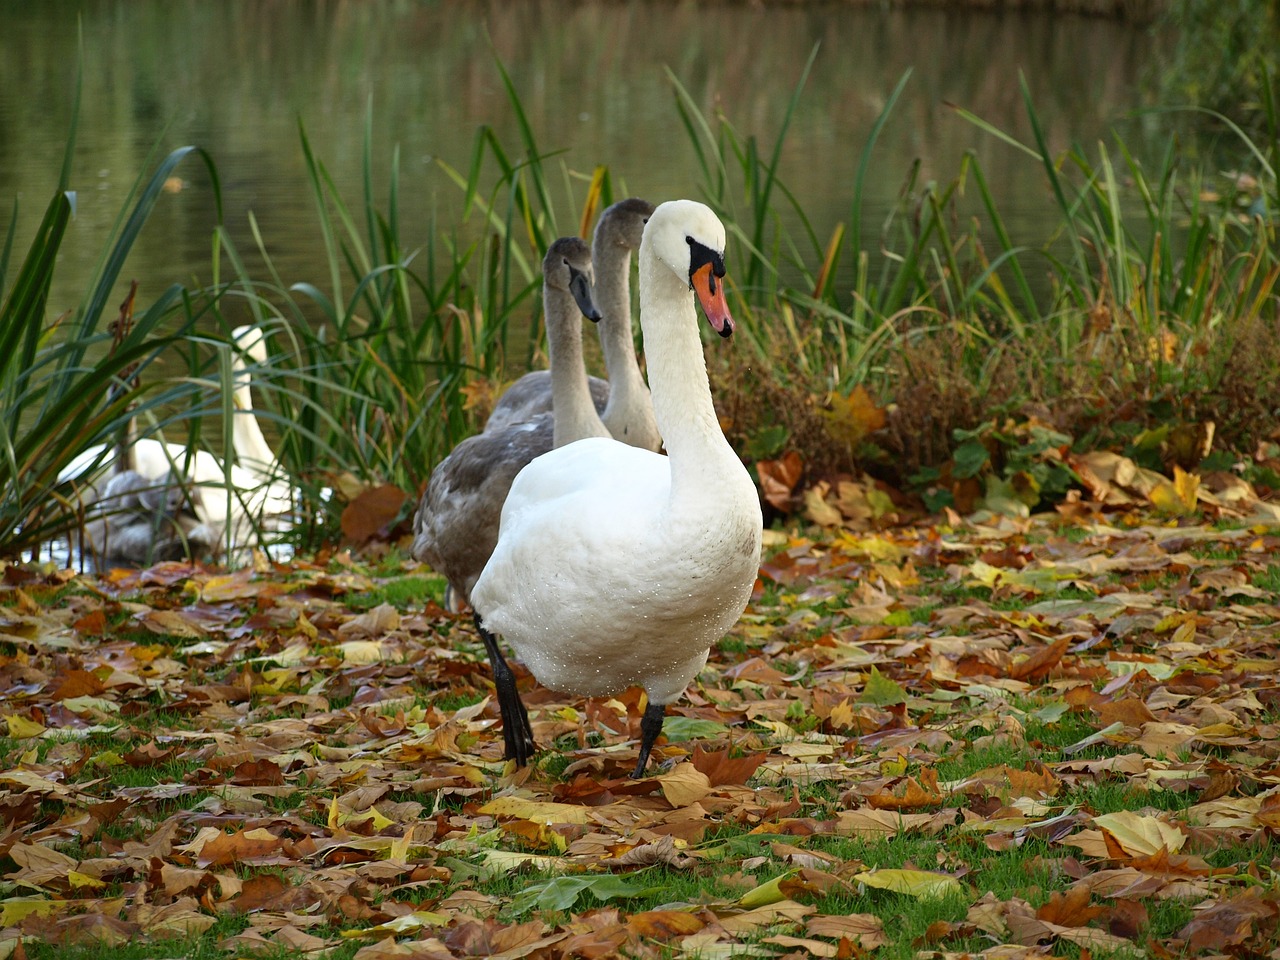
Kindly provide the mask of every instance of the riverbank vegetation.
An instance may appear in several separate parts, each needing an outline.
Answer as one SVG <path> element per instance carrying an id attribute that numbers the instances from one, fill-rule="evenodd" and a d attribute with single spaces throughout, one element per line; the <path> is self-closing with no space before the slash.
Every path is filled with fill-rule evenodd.
<path id="1" fill-rule="evenodd" d="M 1276 245 L 1278 122 L 1272 82 L 1264 72 L 1264 132 L 1253 138 L 1223 118 L 1237 143 L 1237 169 L 1205 170 L 1184 159 L 1174 138 L 1154 163 L 1136 158 L 1120 139 L 1051 152 L 1025 86 L 1022 94 L 1032 136 L 1024 143 L 957 107 L 979 138 L 993 138 L 1042 172 L 1048 199 L 1043 237 L 1013 237 L 1001 217 L 999 191 L 971 153 L 948 181 L 923 181 L 917 169 L 904 170 L 898 204 L 878 223 L 866 216 L 862 185 L 909 74 L 897 83 L 861 152 L 849 190 L 847 214 L 828 237 L 818 235 L 786 186 L 779 163 L 792 112 L 803 96 L 807 65 L 775 130 L 747 133 L 701 110 L 672 76 L 673 107 L 698 157 L 699 191 L 728 224 L 731 238 L 729 296 L 742 331 L 732 348 L 707 351 L 726 433 L 757 472 L 766 501 L 780 514 L 827 515 L 812 497 L 852 481 L 879 503 L 873 514 L 904 517 L 947 507 L 1025 512 L 1091 489 L 1072 457 L 1105 450 L 1165 476 L 1231 474 L 1263 495 L 1280 487 L 1275 398 L 1280 395 L 1280 348 L 1275 337 L 1280 266 Z M 215 155 L 176 150 L 140 181 L 76 315 L 47 321 L 44 301 L 70 208 L 69 168 L 25 260 L 11 272 L 13 226 L 0 263 L 6 345 L 0 387 L 6 402 L 2 551 L 13 556 L 76 522 L 76 490 L 59 474 L 85 448 L 115 443 L 132 416 L 139 434 L 230 450 L 223 413 L 230 367 L 217 333 L 251 320 L 271 331 L 271 360 L 253 372 L 258 413 L 275 434 L 279 470 L 297 489 L 298 523 L 285 536 L 303 551 L 334 541 L 394 537 L 436 461 L 477 426 L 505 383 L 542 357 L 537 262 L 554 236 L 588 231 L 597 212 L 615 199 L 615 171 L 576 172 L 552 163 L 522 109 L 517 90 L 499 65 L 518 123 L 516 144 L 480 128 L 466 170 L 439 164 L 466 199 L 463 221 L 408 231 L 398 218 L 399 156 L 379 157 L 365 128 L 363 195 L 343 198 L 301 128 L 298 134 L 329 268 L 325 277 L 286 277 L 274 266 L 271 240 L 250 219 L 257 250 L 237 250 L 223 224 L 213 224 L 213 283 L 199 289 L 175 284 L 146 307 L 128 302 L 133 332 L 115 344 L 106 298 L 149 212 L 180 165 L 202 160 L 219 210 Z M 162 352 L 171 372 L 152 376 Z"/>

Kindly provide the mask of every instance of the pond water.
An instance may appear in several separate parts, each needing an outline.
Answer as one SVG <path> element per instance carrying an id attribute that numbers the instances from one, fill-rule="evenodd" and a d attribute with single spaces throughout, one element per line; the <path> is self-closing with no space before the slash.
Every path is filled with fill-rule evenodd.
<path id="1" fill-rule="evenodd" d="M 401 148 L 401 232 L 406 248 L 423 245 L 433 225 L 449 231 L 459 220 L 462 196 L 435 161 L 466 170 L 478 124 L 490 124 L 511 153 L 520 153 L 515 117 L 493 57 L 506 64 L 542 149 L 559 152 L 553 170 L 588 175 L 596 164 L 609 165 L 619 194 L 655 199 L 701 195 L 694 152 L 679 119 L 668 68 L 709 115 L 720 109 L 739 131 L 771 144 L 813 46 L 821 45 L 786 142 L 780 173 L 823 237 L 849 216 L 854 172 L 873 123 L 904 70 L 913 75 L 878 144 L 868 186 L 867 223 L 891 206 L 912 163 L 919 161 L 923 179 L 950 180 L 967 150 L 976 151 L 1016 241 L 1039 243 L 1049 229 L 1053 206 L 1036 163 L 957 116 L 946 104 L 956 103 L 1025 141 L 1031 137 L 1018 82 L 1024 72 L 1052 148 L 1094 143 L 1118 123 L 1130 148 L 1153 151 L 1160 134 L 1152 117 L 1125 119 L 1143 101 L 1139 83 L 1160 49 L 1149 28 L 1098 19 L 815 3 L 527 2 L 104 0 L 0 0 L 0 212 L 19 202 L 17 252 L 24 251 L 56 184 L 71 108 L 79 29 L 83 36 L 83 98 L 73 180 L 79 198 L 49 306 L 50 316 L 75 307 L 135 178 L 155 165 L 151 150 L 196 143 L 212 153 L 222 182 L 227 226 L 241 251 L 252 252 L 251 210 L 286 282 L 324 282 L 327 268 L 298 134 L 299 121 L 349 204 L 360 205 L 364 123 L 371 105 L 375 172 L 384 181 L 394 146 Z M 186 162 L 181 191 L 164 196 L 122 274 L 116 304 L 136 277 L 144 305 L 174 281 L 208 281 L 213 209 L 210 186 L 198 162 Z M 557 178 L 568 233 L 585 190 L 579 182 L 571 205 L 564 177 Z"/>

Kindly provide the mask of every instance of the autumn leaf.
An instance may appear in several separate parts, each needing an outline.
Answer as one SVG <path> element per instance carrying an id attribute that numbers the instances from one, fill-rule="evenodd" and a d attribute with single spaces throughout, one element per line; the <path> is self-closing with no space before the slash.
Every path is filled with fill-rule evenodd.
<path id="1" fill-rule="evenodd" d="M 657 778 L 664 796 L 673 807 L 685 807 L 700 800 L 711 791 L 710 779 L 692 763 L 680 763 L 671 773 L 662 775 Z"/>
<path id="2" fill-rule="evenodd" d="M 907 895 L 918 898 L 938 898 L 963 891 L 959 881 L 951 875 L 911 869 L 881 869 L 857 873 L 851 879 L 864 885 Z"/>
<path id="3" fill-rule="evenodd" d="M 512 902 L 512 911 L 519 916 L 535 908 L 543 910 L 572 910 L 584 896 L 600 901 L 648 896 L 660 892 L 660 888 L 610 875 L 593 876 L 563 876 L 535 882 L 525 887 Z"/>
<path id="4" fill-rule="evenodd" d="M 1161 478 L 1132 461 L 1052 449 L 1093 469 L 1108 503 L 1078 497 L 1057 511 L 1017 518 L 952 513 L 900 524 L 901 499 L 867 477 L 831 477 L 813 487 L 833 526 L 780 525 L 766 533 L 767 557 L 743 618 L 712 644 L 705 665 L 672 707 L 647 776 L 631 780 L 641 688 L 590 700 L 543 688 L 517 654 L 504 647 L 541 751 L 524 769 L 508 761 L 491 668 L 470 621 L 439 609 L 437 574 L 384 544 L 283 560 L 259 556 L 236 571 L 186 562 L 97 574 L 0 563 L 1 825 L 9 828 L 5 944 L 137 943 L 148 951 L 171 936 L 204 951 L 322 956 L 356 939 L 361 960 L 498 956 L 860 956 L 879 947 L 951 957 L 980 937 L 987 960 L 1042 956 L 1046 951 L 1267 954 L 1280 916 L 1266 878 L 1280 798 L 1269 778 L 1276 739 L 1274 568 L 1280 567 L 1279 514 L 1256 513 L 1257 492 L 1203 473 L 1194 503 L 1219 524 L 1157 512 L 1149 499 Z M 966 915 L 922 925 L 930 894 L 966 903 Z M 1159 919 L 1167 900 L 1196 905 L 1179 931 Z M 857 895 L 868 913 L 833 917 L 819 911 Z M 915 860 L 889 871 L 909 833 Z M 1036 907 L 1021 898 L 1034 860 Z M 1280 444 L 1255 461 L 1280 471 Z M 229 937 L 218 917 L 235 915 L 245 927 Z M 1142 455 L 1165 454 L 1157 426 Z"/>
<path id="5" fill-rule="evenodd" d="M 1197 475 L 1185 472 L 1180 466 L 1174 466 L 1174 480 L 1170 482 L 1161 480 L 1148 495 L 1151 502 L 1161 512 L 1176 516 L 1191 516 L 1196 510 L 1200 480 Z"/>
<path id="6" fill-rule="evenodd" d="M 802 476 L 804 465 L 801 456 L 796 451 L 788 451 L 780 459 L 757 461 L 756 468 L 762 494 L 766 501 L 780 511 L 789 512 L 793 506 L 792 495 Z"/>
<path id="7" fill-rule="evenodd" d="M 886 706 L 907 702 L 907 696 L 902 687 L 884 675 L 873 665 L 870 669 L 869 675 L 862 694 L 859 698 L 860 702 L 881 706 Z"/>
<path id="8" fill-rule="evenodd" d="M 570 804 L 531 800 L 515 796 L 507 796 L 493 799 L 480 808 L 481 813 L 502 817 L 513 817 L 535 821 L 546 824 L 563 823 L 587 824 L 591 822 L 590 809 L 586 807 Z"/>
<path id="9" fill-rule="evenodd" d="M 384 484 L 366 489 L 348 503 L 342 512 L 341 525 L 344 536 L 352 544 L 363 544 L 377 535 L 398 517 L 408 497 L 403 491 L 390 484 Z"/>
<path id="10" fill-rule="evenodd" d="M 1148 856 L 1163 850 L 1171 853 L 1180 850 L 1187 840 L 1186 834 L 1174 826 L 1156 817 L 1140 815 L 1131 811 L 1120 811 L 1094 817 L 1093 823 L 1117 843 L 1125 855 L 1132 856 Z"/>
<path id="11" fill-rule="evenodd" d="M 885 421 L 885 412 L 874 403 L 864 386 L 860 384 L 853 388 L 846 397 L 834 391 L 827 395 L 825 407 L 821 411 L 826 421 L 827 430 L 833 438 L 852 447 L 858 444 L 872 433 L 883 428 Z"/>

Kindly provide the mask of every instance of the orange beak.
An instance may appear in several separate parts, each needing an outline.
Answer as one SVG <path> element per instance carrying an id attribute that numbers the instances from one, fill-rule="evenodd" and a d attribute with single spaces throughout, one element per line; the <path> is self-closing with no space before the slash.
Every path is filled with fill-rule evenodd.
<path id="1" fill-rule="evenodd" d="M 734 322 L 729 312 L 724 292 L 723 279 L 715 276 L 712 264 L 706 263 L 695 271 L 691 276 L 691 283 L 706 316 L 713 329 L 723 338 L 731 336 L 734 330 Z"/>

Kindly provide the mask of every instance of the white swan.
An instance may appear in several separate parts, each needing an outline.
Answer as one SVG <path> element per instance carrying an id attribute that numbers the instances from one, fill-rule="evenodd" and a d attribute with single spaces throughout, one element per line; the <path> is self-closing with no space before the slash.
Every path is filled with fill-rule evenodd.
<path id="1" fill-rule="evenodd" d="M 637 363 L 631 320 L 630 271 L 632 253 L 639 248 L 644 227 L 654 208 L 649 202 L 634 197 L 611 205 L 601 214 L 594 232 L 591 249 L 594 278 L 594 299 L 601 315 L 597 328 L 609 381 L 588 377 L 592 401 L 613 438 L 656 452 L 662 447 L 649 392 Z M 535 371 L 520 378 L 502 395 L 486 423 L 485 431 L 499 430 L 552 410 L 550 371 Z"/>
<path id="2" fill-rule="evenodd" d="M 87 521 L 81 531 L 81 549 L 104 561 L 142 562 L 204 552 L 216 553 L 227 544 L 229 526 L 232 546 L 247 544 L 257 529 L 278 530 L 287 528 L 293 505 L 293 489 L 281 477 L 276 458 L 262 433 L 253 408 L 250 374 L 240 354 L 241 350 L 260 366 L 268 359 L 263 333 L 257 327 L 240 326 L 231 333 L 237 349 L 232 361 L 235 411 L 232 424 L 234 461 L 230 467 L 230 482 L 222 459 L 209 451 L 143 437 L 129 444 L 125 463 L 117 463 L 114 451 L 102 444 L 87 450 L 63 469 L 59 482 L 88 482 L 82 499 L 87 505 Z"/>
<path id="3" fill-rule="evenodd" d="M 709 648 L 733 626 L 746 606 L 758 569 L 763 522 L 755 485 L 721 431 L 711 397 L 691 285 L 713 328 L 726 338 L 734 329 L 723 294 L 725 229 L 709 208 L 693 201 L 673 201 L 659 205 L 646 226 L 640 250 L 641 325 L 656 418 L 669 455 L 665 457 L 612 440 L 588 439 L 553 451 L 530 463 L 515 479 L 503 509 L 498 544 L 470 594 L 478 625 L 492 664 L 503 721 L 506 756 L 524 765 L 535 749 L 525 709 L 494 636 L 501 634 L 544 686 L 581 696 L 605 696 L 637 683 L 648 693 L 635 777 L 642 776 L 652 745 L 661 730 L 666 704 L 677 698 L 706 662 Z"/>
<path id="4" fill-rule="evenodd" d="M 582 315 L 599 319 L 591 294 L 592 260 L 586 243 L 579 238 L 561 238 L 551 245 L 543 262 L 543 294 L 549 346 L 554 413 L 538 413 L 530 419 L 480 433 L 461 442 L 433 471 L 414 518 L 412 555 L 446 577 L 455 599 L 467 599 L 497 540 L 500 513 L 513 479 L 532 459 L 552 449 L 582 438 L 610 436 L 595 409 L 586 382 L 582 350 Z"/>

